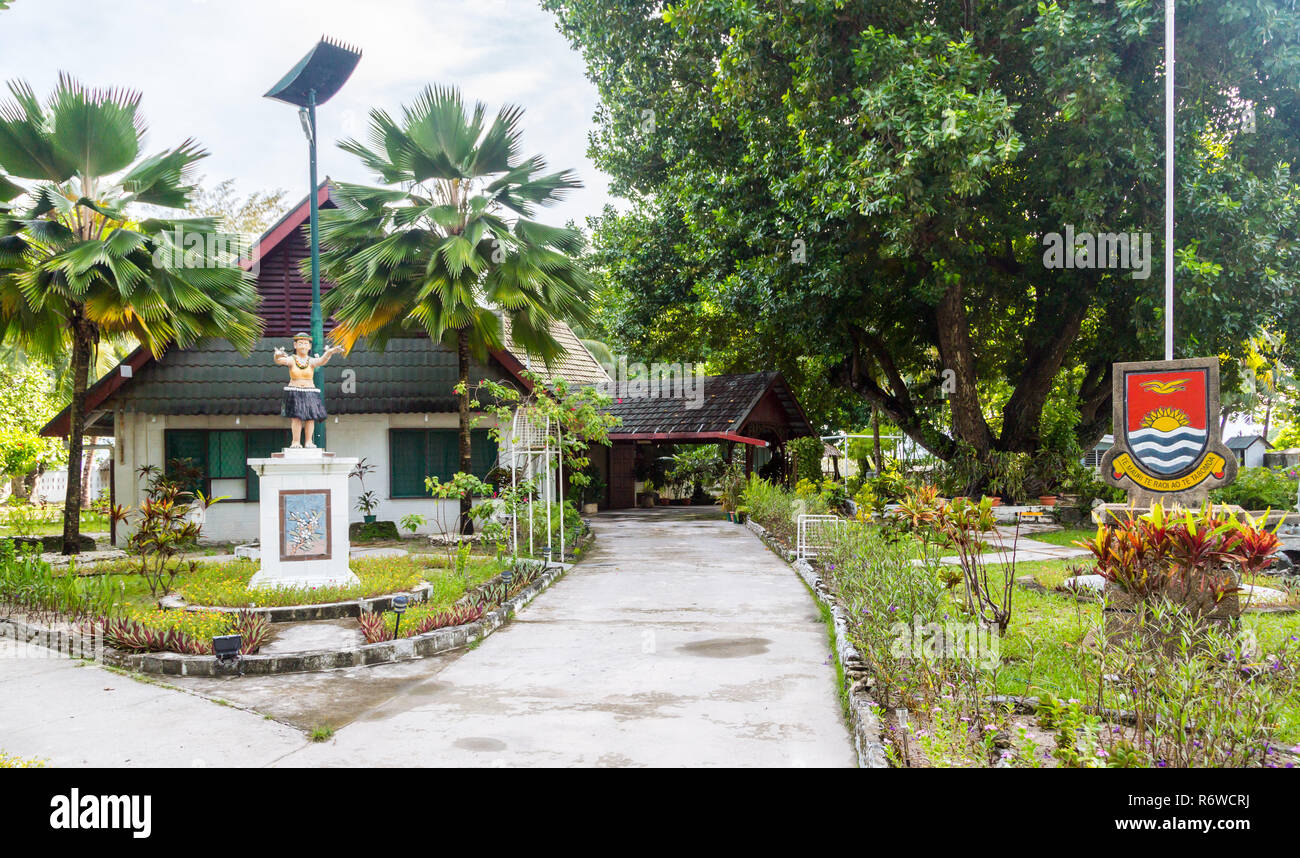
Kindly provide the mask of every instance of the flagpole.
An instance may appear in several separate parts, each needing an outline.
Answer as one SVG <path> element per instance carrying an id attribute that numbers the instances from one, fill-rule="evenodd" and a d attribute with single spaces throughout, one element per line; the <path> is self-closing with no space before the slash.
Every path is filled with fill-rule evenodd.
<path id="1" fill-rule="evenodd" d="M 1174 172 L 1175 48 L 1174 43 L 1175 21 L 1175 0 L 1166 0 L 1165 7 L 1165 214 L 1165 360 L 1174 359 L 1173 330 L 1174 298 L 1174 197 L 1175 193 Z"/>

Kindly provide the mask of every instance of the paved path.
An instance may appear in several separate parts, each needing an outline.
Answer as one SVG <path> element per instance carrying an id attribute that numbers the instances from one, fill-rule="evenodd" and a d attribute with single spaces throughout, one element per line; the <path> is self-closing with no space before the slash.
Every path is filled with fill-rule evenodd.
<path id="1" fill-rule="evenodd" d="M 194 757 L 240 765 L 665 766 L 852 766 L 855 756 L 840 712 L 825 629 L 813 600 L 794 573 L 745 529 L 708 513 L 676 509 L 603 514 L 593 521 L 599 538 L 591 553 L 507 626 L 462 655 L 347 671 L 274 677 L 172 680 L 196 692 L 255 711 L 220 707 L 195 695 L 141 685 L 131 710 L 86 711 L 75 718 L 111 749 L 118 729 L 162 745 L 179 742 L 169 758 L 160 752 L 147 758 L 156 764 L 189 765 Z M 71 765 L 101 759 L 88 752 L 51 753 L 70 744 L 66 731 L 36 730 L 10 741 L 8 704 L 31 723 L 52 699 L 65 709 L 95 706 L 95 682 L 68 684 L 50 675 L 35 691 L 0 658 L 0 690 L 8 680 L 24 700 L 0 703 L 0 748 Z M 305 727 L 328 723 L 339 728 L 327 743 L 306 743 L 301 733 L 256 712 Z M 67 667 L 61 672 L 112 677 L 117 686 L 136 684 L 94 668 Z M 229 750 L 223 758 L 201 734 L 218 728 Z M 157 736 L 154 728 L 163 713 L 177 722 L 176 735 Z"/>
<path id="2" fill-rule="evenodd" d="M 983 538 L 994 551 L 981 555 L 981 559 L 989 563 L 1002 561 L 1011 557 L 1013 546 L 1015 561 L 1020 562 L 1058 560 L 1092 556 L 1090 550 L 1073 546 L 1063 546 L 1032 539 L 1032 531 L 1022 530 L 1017 538 L 1015 526 L 998 525 L 995 532 L 986 533 Z M 956 556 L 944 557 L 940 562 L 946 564 L 955 565 L 960 561 Z"/>
<path id="3" fill-rule="evenodd" d="M 90 663 L 59 657 L 41 647 L 30 647 L 0 638 L 0 749 L 20 757 L 43 759 L 58 767 L 168 766 L 173 767 L 260 766 L 306 745 L 303 732 L 257 714 L 221 705 L 196 695 L 134 679 Z"/>

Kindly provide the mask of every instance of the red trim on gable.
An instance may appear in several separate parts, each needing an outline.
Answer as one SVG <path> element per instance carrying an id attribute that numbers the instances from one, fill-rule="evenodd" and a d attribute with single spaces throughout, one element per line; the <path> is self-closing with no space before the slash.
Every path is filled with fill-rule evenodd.
<path id="1" fill-rule="evenodd" d="M 491 350 L 490 355 L 508 372 L 523 385 L 526 392 L 531 392 L 534 384 L 522 375 L 526 368 L 516 357 L 505 350 Z"/>
<path id="2" fill-rule="evenodd" d="M 252 249 L 251 258 L 242 265 L 246 270 L 250 269 L 264 257 L 271 252 L 287 237 L 310 219 L 310 197 L 305 197 L 298 207 L 290 211 L 260 237 Z M 317 192 L 317 203 L 319 207 L 330 201 L 330 183 L 327 177 L 319 186 Z"/>

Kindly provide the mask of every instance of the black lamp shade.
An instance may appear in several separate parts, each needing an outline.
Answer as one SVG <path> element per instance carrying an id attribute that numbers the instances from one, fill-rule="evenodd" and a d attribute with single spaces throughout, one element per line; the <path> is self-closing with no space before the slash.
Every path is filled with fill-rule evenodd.
<path id="1" fill-rule="evenodd" d="M 242 635 L 230 635 L 216 636 L 212 639 L 214 654 L 218 657 L 231 657 L 239 654 L 242 644 Z"/>
<path id="2" fill-rule="evenodd" d="M 320 42 L 282 79 L 266 93 L 266 97 L 282 101 L 300 107 L 308 107 L 310 100 L 310 92 L 315 91 L 315 104 L 322 104 L 338 92 L 353 72 L 361 56 L 361 51 L 322 37 Z"/>

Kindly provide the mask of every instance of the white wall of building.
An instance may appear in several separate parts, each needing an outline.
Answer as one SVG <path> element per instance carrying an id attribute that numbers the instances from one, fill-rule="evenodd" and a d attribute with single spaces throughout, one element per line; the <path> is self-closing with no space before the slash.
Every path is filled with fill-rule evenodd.
<path id="1" fill-rule="evenodd" d="M 379 499 L 377 519 L 397 522 L 410 513 L 422 514 L 428 522 L 416 532 L 431 533 L 454 527 L 459 510 L 458 502 L 424 498 L 391 498 L 388 429 L 456 429 L 458 416 L 453 413 L 422 414 L 382 414 L 329 416 L 326 431 L 326 449 L 340 456 L 364 458 L 375 470 L 365 478 L 365 489 L 375 492 Z M 116 490 L 118 503 L 137 508 L 142 500 L 143 483 L 135 472 L 144 464 L 162 465 L 165 451 L 164 432 L 169 429 L 208 429 L 215 430 L 285 428 L 287 421 L 277 416 L 238 417 L 230 416 L 170 416 L 119 412 L 116 416 L 116 436 L 122 443 L 116 453 Z M 224 542 L 256 541 L 258 534 L 258 503 L 228 499 L 209 508 L 204 526 L 204 540 Z M 359 480 L 349 479 L 349 522 L 361 522 L 363 517 L 355 507 L 362 490 Z M 496 422 L 490 416 L 474 424 L 475 429 L 488 429 Z M 222 493 L 221 481 L 214 481 L 214 495 Z"/>
<path id="2" fill-rule="evenodd" d="M 1256 440 L 1242 452 L 1244 452 L 1242 462 L 1243 466 L 1250 468 L 1262 467 L 1264 464 L 1264 454 L 1268 448 L 1262 440 Z"/>

